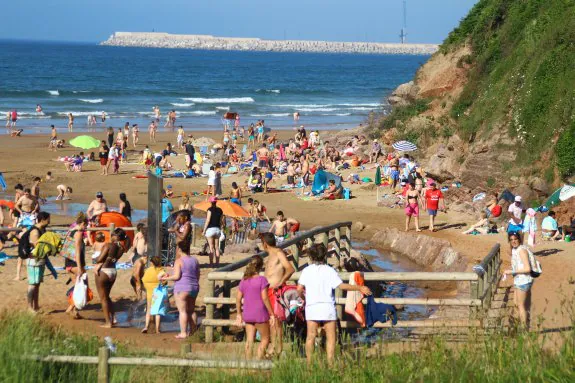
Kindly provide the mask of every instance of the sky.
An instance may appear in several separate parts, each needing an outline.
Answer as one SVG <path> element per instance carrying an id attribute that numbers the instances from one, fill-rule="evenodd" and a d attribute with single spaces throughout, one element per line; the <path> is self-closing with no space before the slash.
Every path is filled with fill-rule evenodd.
<path id="1" fill-rule="evenodd" d="M 0 25 L 0 39 L 52 40 L 57 41 L 96 42 L 105 40 L 115 31 L 145 32 L 150 31 L 186 34 L 207 34 L 230 37 L 257 37 L 267 39 L 287 39 L 347 41 L 398 42 L 403 22 L 402 9 L 404 0 L 168 0 L 5 0 L 2 5 L 2 21 Z M 407 41 L 414 43 L 440 43 L 467 13 L 478 0 L 407 0 Z"/>

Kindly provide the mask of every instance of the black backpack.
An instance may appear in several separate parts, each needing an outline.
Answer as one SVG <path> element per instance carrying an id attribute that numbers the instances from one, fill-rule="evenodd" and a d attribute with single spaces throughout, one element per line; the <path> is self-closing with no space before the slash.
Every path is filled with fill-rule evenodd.
<path id="1" fill-rule="evenodd" d="M 25 259 L 29 258 L 32 251 L 33 247 L 30 242 L 30 235 L 33 230 L 37 230 L 41 236 L 43 233 L 43 231 L 34 225 L 23 234 L 19 240 L 18 245 L 18 254 L 20 258 Z"/>

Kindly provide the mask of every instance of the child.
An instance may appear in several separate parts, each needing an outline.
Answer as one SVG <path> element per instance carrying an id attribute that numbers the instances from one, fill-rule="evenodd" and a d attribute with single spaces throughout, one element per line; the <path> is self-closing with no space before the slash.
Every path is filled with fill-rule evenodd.
<path id="1" fill-rule="evenodd" d="M 146 269 L 142 278 L 142 282 L 146 291 L 146 302 L 147 306 L 146 313 L 145 326 L 141 332 L 145 334 L 147 333 L 149 328 L 151 317 L 150 311 L 151 311 L 152 298 L 155 288 L 159 286 L 161 277 L 165 274 L 165 270 L 161 265 L 161 257 L 155 256 L 150 259 L 151 265 Z M 155 323 L 156 333 L 160 334 L 160 329 L 161 315 L 155 315 Z"/>
<path id="2" fill-rule="evenodd" d="M 216 176 L 215 167 L 210 165 L 210 169 L 208 175 L 208 187 L 206 197 L 207 200 L 211 195 L 215 196 L 215 190 Z"/>
<path id="3" fill-rule="evenodd" d="M 242 193 L 238 186 L 236 182 L 232 182 L 232 189 L 230 192 L 230 202 L 242 206 L 241 197 L 242 199 Z"/>
<path id="4" fill-rule="evenodd" d="M 61 184 L 57 186 L 58 193 L 59 193 L 57 197 L 56 196 L 56 200 L 69 200 L 71 199 L 70 195 L 71 195 L 73 191 L 72 188 L 62 184 Z"/>
<path id="5" fill-rule="evenodd" d="M 100 255 L 102 250 L 105 245 L 105 236 L 103 232 L 97 232 L 95 238 L 95 242 L 93 246 L 93 250 L 92 261 L 93 264 L 96 264 L 96 260 Z"/>
<path id="6" fill-rule="evenodd" d="M 187 193 L 183 193 L 182 197 L 182 201 L 180 205 L 179 206 L 179 210 L 191 210 L 191 205 L 189 201 L 189 195 L 188 197 Z"/>
<path id="7" fill-rule="evenodd" d="M 50 171 L 49 170 L 46 174 L 45 178 L 46 182 L 50 182 L 52 179 L 52 172 Z"/>
<path id="8" fill-rule="evenodd" d="M 166 197 L 169 198 L 173 198 L 174 193 L 173 190 L 172 185 L 168 185 L 166 191 Z"/>
<path id="9" fill-rule="evenodd" d="M 231 221 L 231 241 L 232 243 L 236 243 L 239 231 L 239 222 L 238 218 L 233 217 Z"/>
<path id="10" fill-rule="evenodd" d="M 304 298 L 304 290 L 306 305 L 305 309 L 307 325 L 306 356 L 308 362 L 310 364 L 318 329 L 323 326 L 326 336 L 326 348 L 328 363 L 333 363 L 336 339 L 336 324 L 337 318 L 334 294 L 334 290 L 337 288 L 348 291 L 359 291 L 365 295 L 371 295 L 371 291 L 368 287 L 343 283 L 336 271 L 330 266 L 326 264 L 327 256 L 327 252 L 326 247 L 322 244 L 314 244 L 308 250 L 312 264 L 304 268 L 299 279 L 297 289 L 300 297 Z"/>
<path id="11" fill-rule="evenodd" d="M 270 325 L 274 325 L 275 319 L 268 295 L 268 289 L 269 283 L 265 277 L 258 275 L 263 267 L 263 260 L 259 255 L 255 255 L 247 266 L 242 280 L 239 285 L 236 301 L 237 314 L 236 323 L 239 327 L 244 321 L 246 329 L 246 336 L 245 353 L 246 359 L 250 359 L 254 342 L 256 330 L 261 334 L 261 341 L 257 351 L 257 359 L 262 359 L 270 341 Z M 245 300 L 242 308 L 242 298 Z"/>

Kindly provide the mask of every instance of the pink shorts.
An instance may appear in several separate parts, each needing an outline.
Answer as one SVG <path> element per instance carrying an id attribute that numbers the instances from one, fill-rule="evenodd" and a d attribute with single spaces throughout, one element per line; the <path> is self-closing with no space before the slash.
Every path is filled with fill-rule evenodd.
<path id="1" fill-rule="evenodd" d="M 419 216 L 419 207 L 417 203 L 411 203 L 407 205 L 405 209 L 405 214 L 410 217 L 412 216 L 417 217 Z"/>

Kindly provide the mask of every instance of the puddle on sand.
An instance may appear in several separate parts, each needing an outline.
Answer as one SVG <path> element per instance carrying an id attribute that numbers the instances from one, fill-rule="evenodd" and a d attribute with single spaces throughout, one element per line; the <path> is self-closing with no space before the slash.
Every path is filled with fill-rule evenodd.
<path id="1" fill-rule="evenodd" d="M 116 318 L 117 322 L 116 327 L 123 328 L 136 328 L 143 329 L 145 324 L 145 320 L 146 300 L 141 300 L 143 301 L 133 303 L 126 311 L 116 312 Z M 163 332 L 179 332 L 180 328 L 178 318 L 177 311 L 173 311 L 171 307 L 171 311 L 166 315 L 161 318 L 161 323 L 160 330 Z M 151 332 L 154 332 L 154 317 L 151 318 L 150 326 Z"/>
<path id="2" fill-rule="evenodd" d="M 49 213 L 55 215 L 60 215 L 65 216 L 74 217 L 80 212 L 86 212 L 89 205 L 84 203 L 80 203 L 65 201 L 58 201 L 53 198 L 48 198 L 47 203 L 41 205 L 41 210 Z M 132 212 L 132 223 L 136 223 L 138 222 L 147 220 L 147 210 L 134 209 Z"/>

